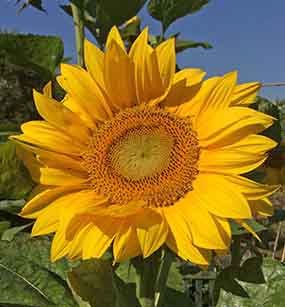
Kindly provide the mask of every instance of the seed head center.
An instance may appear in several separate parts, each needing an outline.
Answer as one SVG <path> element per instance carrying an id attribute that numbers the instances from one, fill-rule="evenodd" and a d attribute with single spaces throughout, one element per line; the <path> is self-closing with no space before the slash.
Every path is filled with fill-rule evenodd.
<path id="1" fill-rule="evenodd" d="M 137 129 L 130 132 L 125 136 L 116 141 L 110 149 L 110 158 L 113 167 L 119 175 L 131 180 L 138 180 L 158 174 L 168 167 L 170 159 L 173 142 L 173 138 L 160 129 L 155 129 L 149 133 L 142 131 L 147 129 L 140 128 L 142 129 Z"/>
<path id="2" fill-rule="evenodd" d="M 192 183 L 198 173 L 199 145 L 196 133 L 192 128 L 192 124 L 190 118 L 181 118 L 158 107 L 140 106 L 122 111 L 116 115 L 112 119 L 101 124 L 90 139 L 88 149 L 82 156 L 82 164 L 88 173 L 90 180 L 90 188 L 109 198 L 110 203 L 123 205 L 132 202 L 143 201 L 150 207 L 168 206 L 173 204 L 193 188 Z"/>

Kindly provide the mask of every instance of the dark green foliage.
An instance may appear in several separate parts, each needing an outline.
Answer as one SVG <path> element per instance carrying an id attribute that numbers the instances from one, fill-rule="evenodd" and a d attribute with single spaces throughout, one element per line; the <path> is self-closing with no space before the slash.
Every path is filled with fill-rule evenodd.
<path id="1" fill-rule="evenodd" d="M 10 141 L 0 145 L 0 200 L 11 199 L 21 199 L 25 197 L 31 190 L 33 186 L 33 183 L 28 172 L 25 168 L 22 162 L 17 158 L 16 153 L 16 145 Z"/>
<path id="2" fill-rule="evenodd" d="M 45 82 L 49 81 L 54 76 L 55 70 L 63 57 L 63 52 L 64 52 L 62 40 L 58 37 L 52 36 L 42 36 L 29 34 L 27 35 L 22 34 L 2 33 L 0 36 L 0 50 L 6 52 L 5 56 L 10 60 L 8 61 L 19 66 L 31 69 L 36 72 L 41 76 L 41 80 Z"/>
<path id="3" fill-rule="evenodd" d="M 18 131 L 20 124 L 31 119 L 37 119 L 38 117 L 32 98 L 32 88 L 36 88 L 39 89 L 43 87 L 44 83 L 41 79 L 39 74 L 31 69 L 25 68 L 14 64 L 9 61 L 6 52 L 0 49 L 0 130 L 2 133 L 1 141 L 6 140 L 9 132 Z M 8 134 L 4 133 L 8 132 Z"/>
<path id="4" fill-rule="evenodd" d="M 19 212 L 23 206 L 25 202 L 25 200 L 24 199 L 20 199 L 18 200 L 1 200 L 0 203 L 0 211 L 3 211 L 11 214 L 15 214 L 19 213 Z"/>
<path id="5" fill-rule="evenodd" d="M 282 132 L 280 120 L 280 111 L 277 105 L 274 104 L 269 100 L 263 97 L 258 96 L 255 103 L 253 106 L 259 111 L 271 116 L 275 118 L 276 120 L 272 126 L 265 130 L 262 134 L 269 137 L 279 143 L 281 142 L 282 136 Z"/>
<path id="6" fill-rule="evenodd" d="M 266 282 L 266 283 L 259 285 L 260 284 L 255 285 L 252 283 L 246 283 L 242 282 L 242 285 L 249 295 L 250 299 L 241 298 L 225 292 L 221 290 L 221 294 L 218 306 L 221 307 L 237 306 L 242 307 L 283 307 L 285 300 L 285 265 L 276 260 L 272 260 L 271 258 L 265 258 L 262 266 Z"/>
<path id="7" fill-rule="evenodd" d="M 221 288 L 222 289 L 233 294 L 237 296 L 244 297 L 248 298 L 249 296 L 242 286 L 236 280 L 238 277 L 239 268 L 238 268 L 234 266 L 229 266 L 220 272 L 215 282 L 215 287 L 214 291 L 215 301 L 217 301 L 219 297 L 220 293 Z"/>
<path id="8" fill-rule="evenodd" d="M 56 306 L 67 307 L 78 306 L 74 299 L 72 294 L 65 280 L 65 272 L 69 269 L 69 265 L 65 261 L 61 261 L 54 264 L 50 263 L 49 258 L 50 240 L 46 237 L 32 239 L 29 234 L 20 232 L 12 242 L 0 241 L 0 303 L 6 306 L 5 304 L 14 304 L 22 306 L 36 306 L 34 307 Z"/>
<path id="9" fill-rule="evenodd" d="M 46 83 L 54 76 L 55 70 L 62 58 L 63 54 L 63 44 L 60 38 L 56 37 L 48 36 L 29 35 L 6 33 L 1 33 L 0 36 L 0 141 L 3 141 L 12 132 L 19 129 L 19 125 L 24 122 L 39 118 L 33 102 L 32 93 L 33 88 L 41 90 Z"/>
<path id="10" fill-rule="evenodd" d="M 91 13 L 92 16 L 96 17 L 96 21 L 95 30 L 92 26 L 92 32 L 100 44 L 102 45 L 105 43 L 108 33 L 112 26 L 116 25 L 117 26 L 121 25 L 128 20 L 137 14 L 142 7 L 146 2 L 146 0 L 124 0 L 120 1 L 114 0 L 99 0 L 94 3 L 94 1 L 89 1 L 87 11 Z"/>
<path id="11" fill-rule="evenodd" d="M 96 260 L 82 262 L 80 266 L 74 269 L 68 273 L 68 278 L 71 285 L 76 294 L 80 296 L 84 301 L 88 301 L 92 307 L 98 306 L 111 307 L 115 306 L 116 296 L 115 290 L 113 286 L 113 270 L 110 261 Z"/>
<path id="12" fill-rule="evenodd" d="M 88 301 L 91 306 L 100 307 L 125 307 L 129 306 L 136 307 L 140 306 L 136 298 L 136 287 L 133 281 L 133 278 L 129 279 L 128 270 L 128 265 L 124 264 L 120 264 L 119 274 L 115 273 L 115 268 L 111 263 L 111 261 L 105 260 L 97 260 L 93 259 L 93 260 L 82 262 L 80 266 L 68 273 L 68 278 L 71 285 L 76 294 L 80 296 L 84 301 Z"/>
<path id="13" fill-rule="evenodd" d="M 239 270 L 238 276 L 238 280 L 250 283 L 262 284 L 265 283 L 265 279 L 262 270 L 262 257 L 253 257 L 248 259 L 244 262 Z"/>
<path id="14" fill-rule="evenodd" d="M 151 16 L 161 22 L 163 27 L 164 31 L 175 21 L 179 18 L 183 17 L 189 14 L 192 14 L 200 10 L 205 5 L 210 1 L 208 0 L 186 0 L 188 1 L 182 0 L 151 0 L 148 4 L 148 10 Z"/>

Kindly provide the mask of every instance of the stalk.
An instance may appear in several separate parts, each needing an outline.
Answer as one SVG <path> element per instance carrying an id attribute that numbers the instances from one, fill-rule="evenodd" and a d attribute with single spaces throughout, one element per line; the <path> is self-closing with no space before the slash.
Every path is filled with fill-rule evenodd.
<path id="1" fill-rule="evenodd" d="M 71 2 L 71 6 L 74 24 L 75 37 L 76 47 L 77 63 L 82 67 L 84 67 L 84 41 L 85 37 L 84 24 L 84 13 L 83 6 L 80 7 Z"/>
<path id="2" fill-rule="evenodd" d="M 174 257 L 172 253 L 168 250 L 164 248 L 164 256 L 162 262 L 161 262 L 159 271 L 155 287 L 155 307 L 162 307 L 164 302 L 166 286 L 167 281 L 171 265 L 172 262 Z"/>
<path id="3" fill-rule="evenodd" d="M 133 260 L 132 263 L 136 270 L 136 295 L 140 303 L 141 307 L 155 307 L 155 286 L 159 267 L 160 261 L 160 253 L 156 253 L 145 259 L 139 258 Z"/>
<path id="4" fill-rule="evenodd" d="M 263 82 L 262 87 L 274 87 L 285 86 L 285 82 L 275 82 L 277 83 L 273 82 L 275 83 L 264 83 Z"/>

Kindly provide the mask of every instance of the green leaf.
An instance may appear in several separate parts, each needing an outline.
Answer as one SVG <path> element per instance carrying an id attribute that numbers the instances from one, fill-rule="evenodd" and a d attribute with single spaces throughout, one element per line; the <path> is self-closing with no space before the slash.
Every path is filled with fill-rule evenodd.
<path id="1" fill-rule="evenodd" d="M 121 25 L 128 20 L 136 15 L 140 10 L 146 2 L 146 0 L 123 0 L 119 1 L 115 0 L 98 0 L 96 1 L 97 5 L 97 10 L 101 11 L 103 14 L 108 16 L 112 23 L 112 25 L 117 25 L 117 26 Z M 99 18 L 99 24 L 100 22 L 100 14 L 96 17 Z"/>
<path id="2" fill-rule="evenodd" d="M 218 307 L 227 307 L 231 306 L 246 307 L 284 307 L 285 297 L 285 265 L 276 260 L 272 260 L 271 258 L 264 258 L 263 265 L 263 270 L 266 282 L 265 284 L 256 284 L 241 283 L 246 290 L 250 294 L 251 299 L 241 298 L 234 296 L 229 293 L 221 292 L 221 294 L 219 302 Z"/>
<path id="3" fill-rule="evenodd" d="M 0 234 L 7 230 L 10 226 L 12 224 L 8 221 L 0 221 Z"/>
<path id="4" fill-rule="evenodd" d="M 238 274 L 239 268 L 234 266 L 229 266 L 221 271 L 218 275 L 215 282 L 214 295 L 216 297 L 216 301 L 218 299 L 220 292 L 221 288 L 227 292 L 229 292 L 237 296 L 244 297 L 248 298 L 249 296 L 246 291 L 236 280 L 238 276 Z"/>
<path id="5" fill-rule="evenodd" d="M 194 307 L 191 300 L 185 292 L 185 288 L 183 278 L 177 267 L 177 263 L 178 262 L 174 261 L 171 266 L 167 282 L 167 286 L 165 294 L 164 305 L 162 306 L 169 307 L 177 306 L 182 307 Z M 122 307 L 132 306 L 136 306 L 134 302 L 135 289 L 134 288 L 134 283 L 136 280 L 136 273 L 134 267 L 130 266 L 129 262 L 125 262 L 121 264 L 116 270 L 116 274 L 125 282 L 123 293 L 131 293 L 128 296 L 129 300 L 134 303 L 123 306 Z M 124 300 L 121 298 L 122 302 Z M 119 291 L 122 292 L 122 290 Z"/>
<path id="6" fill-rule="evenodd" d="M 18 200 L 4 200 L 0 201 L 0 210 L 3 211 L 13 214 L 15 214 L 19 213 L 25 202 L 25 200 L 24 199 L 20 199 Z"/>
<path id="7" fill-rule="evenodd" d="M 262 257 L 254 257 L 248 259 L 244 262 L 239 270 L 238 279 L 241 281 L 252 283 L 260 284 L 265 283 L 265 280 L 262 269 Z"/>
<path id="8" fill-rule="evenodd" d="M 140 304 L 136 296 L 136 284 L 134 283 L 126 283 L 116 274 L 114 274 L 113 281 L 116 294 L 116 300 L 117 306 L 115 307 L 124 307 L 129 306 L 136 307 L 140 307 Z"/>
<path id="9" fill-rule="evenodd" d="M 93 260 L 82 262 L 80 266 L 74 269 L 68 273 L 68 278 L 69 282 L 76 294 L 80 296 L 83 300 L 88 302 L 93 307 L 104 307 L 111 307 L 115 306 L 116 298 L 115 290 L 113 286 L 112 266 L 109 261 L 99 260 Z"/>
<path id="10" fill-rule="evenodd" d="M 50 263 L 49 256 L 50 243 L 47 237 L 32 239 L 29 234 L 23 233 L 19 233 L 12 242 L 0 241 L 0 304 L 14 304 L 23 306 L 48 307 L 54 306 L 69 307 L 78 306 L 75 301 L 71 292 L 65 280 L 65 271 L 70 267 L 65 261 L 61 261 L 55 264 Z"/>
<path id="11" fill-rule="evenodd" d="M 0 33 L 0 50 L 5 52 L 11 62 L 20 66 L 26 67 L 39 73 L 45 82 L 49 81 L 55 75 L 55 71 L 63 57 L 64 49 L 61 38 L 53 36 L 44 36 L 28 34 L 26 35 L 22 34 L 4 33 Z"/>
<path id="12" fill-rule="evenodd" d="M 21 199 L 25 197 L 31 190 L 33 186 L 33 183 L 28 172 L 25 168 L 22 162 L 17 158 L 16 153 L 16 145 L 12 142 L 8 142 L 0 145 L 0 199 Z M 1 204 L 0 209 L 1 211 Z"/>
<path id="13" fill-rule="evenodd" d="M 194 48 L 201 47 L 205 49 L 210 49 L 214 47 L 210 44 L 206 42 L 197 42 L 190 40 L 184 40 L 176 39 L 176 47 L 175 45 L 176 53 L 177 53 L 181 52 L 189 48 Z"/>
<path id="14" fill-rule="evenodd" d="M 186 0 L 188 1 L 182 0 L 151 0 L 148 4 L 148 10 L 151 16 L 161 22 L 163 26 L 164 32 L 168 28 L 170 24 L 177 20 L 177 19 L 185 16 L 189 14 L 192 14 L 200 10 L 205 5 L 210 1 L 208 0 Z"/>
<path id="15" fill-rule="evenodd" d="M 185 292 L 185 285 L 183 276 L 180 272 L 177 266 L 177 261 L 174 261 L 171 266 L 167 282 L 167 288 L 165 293 L 165 297 L 164 301 L 165 307 L 179 306 L 180 307 L 189 307 L 193 306 L 194 307 L 193 303 L 186 293 Z M 190 283 L 189 286 L 190 288 Z"/>
<path id="16" fill-rule="evenodd" d="M 6 230 L 2 233 L 1 240 L 8 241 L 12 241 L 17 234 L 18 233 L 24 230 L 32 225 L 34 223 L 28 223 L 28 224 L 20 226 L 13 227 Z"/>
<path id="17" fill-rule="evenodd" d="M 249 232 L 241 226 L 234 221 L 232 220 L 230 223 L 232 235 L 240 235 L 249 234 Z M 266 227 L 259 223 L 254 220 L 246 220 L 246 223 L 257 233 L 266 230 Z"/>

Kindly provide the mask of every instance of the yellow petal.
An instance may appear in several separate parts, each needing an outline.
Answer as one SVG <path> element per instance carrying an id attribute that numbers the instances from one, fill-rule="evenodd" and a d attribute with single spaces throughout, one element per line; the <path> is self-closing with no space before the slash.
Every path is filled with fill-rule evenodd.
<path id="1" fill-rule="evenodd" d="M 58 230 L 53 238 L 51 248 L 51 261 L 54 262 L 63 257 L 66 256 L 69 250 L 69 246 L 70 242 L 65 239 L 65 233 L 64 229 L 60 229 L 62 230 Z"/>
<path id="2" fill-rule="evenodd" d="M 94 44 L 87 40 L 85 40 L 84 45 L 85 62 L 87 69 L 89 73 L 92 77 L 103 89 L 105 88 L 104 79 L 104 53 Z"/>
<path id="3" fill-rule="evenodd" d="M 83 248 L 82 259 L 84 260 L 92 258 L 100 258 L 106 251 L 112 242 L 120 226 L 121 221 L 114 221 L 113 219 L 104 217 L 106 218 L 97 219 L 96 224 L 97 225 L 93 224 L 93 226 L 85 236 L 83 242 Z"/>
<path id="4" fill-rule="evenodd" d="M 40 174 L 40 167 L 47 166 L 53 168 L 64 169 L 79 173 L 82 177 L 87 171 L 81 166 L 81 161 L 66 155 L 53 152 L 36 147 L 25 143 L 21 143 L 21 146 L 17 146 L 17 153 L 20 159 L 24 161 L 25 166 L 27 167 L 33 177 L 38 178 L 38 179 L 33 181 L 38 182 L 39 178 Z"/>
<path id="5" fill-rule="evenodd" d="M 66 95 L 64 98 L 62 103 L 70 110 L 78 115 L 85 124 L 85 125 L 93 130 L 97 129 L 96 128 L 96 124 L 92 118 L 92 116 L 77 102 L 76 98 L 72 97 L 69 96 L 71 95 Z"/>
<path id="6" fill-rule="evenodd" d="M 185 80 L 185 85 L 189 87 L 196 84 L 200 83 L 206 74 L 203 70 L 195 68 L 185 68 L 176 73 L 175 72 L 173 84 L 174 82 L 174 84 L 179 81 L 184 80 Z"/>
<path id="7" fill-rule="evenodd" d="M 214 174 L 206 174 L 200 173 L 197 177 L 193 182 L 193 191 L 191 191 L 185 196 L 190 202 L 199 199 L 201 205 L 203 205 L 208 211 L 217 216 L 225 218 L 251 218 L 251 211 L 247 202 L 244 196 L 240 192 L 235 190 L 222 176 Z"/>
<path id="8" fill-rule="evenodd" d="M 234 90 L 231 100 L 231 105 L 234 106 L 238 105 L 242 106 L 246 106 L 254 102 L 256 98 L 258 92 L 261 87 L 261 83 L 257 82 L 250 82 L 252 83 L 248 83 L 237 85 Z"/>
<path id="9" fill-rule="evenodd" d="M 59 221 L 60 217 L 59 214 L 61 207 L 64 203 L 61 201 L 65 199 L 66 198 L 62 197 L 56 200 L 46 208 L 42 210 L 41 211 L 35 222 L 33 226 L 32 232 L 32 236 L 36 236 L 48 234 L 56 231 L 59 227 Z"/>
<path id="10" fill-rule="evenodd" d="M 119 45 L 120 49 L 125 52 L 125 46 L 118 29 L 116 26 L 113 26 L 110 31 L 107 38 L 106 45 L 106 49 L 107 51 L 114 40 L 116 44 Z"/>
<path id="11" fill-rule="evenodd" d="M 225 219 L 220 218 L 216 217 L 209 213 L 209 212 L 203 204 L 202 200 L 198 197 L 197 198 L 197 193 L 190 193 L 183 198 L 182 198 L 173 206 L 173 210 L 180 210 L 184 216 L 190 231 L 191 231 L 193 243 L 196 246 L 204 248 L 213 249 L 226 249 L 229 247 L 231 238 L 231 232 L 229 224 Z"/>
<path id="12" fill-rule="evenodd" d="M 83 187 L 81 186 L 63 186 L 61 187 L 51 187 L 47 188 L 36 195 L 29 201 L 27 202 L 21 212 L 21 216 L 25 217 L 26 218 L 36 218 L 41 212 L 46 207 L 57 199 L 63 196 L 64 195 L 83 189 Z"/>
<path id="13" fill-rule="evenodd" d="M 212 115 L 205 119 L 206 124 L 198 126 L 198 136 L 200 145 L 205 148 L 210 147 L 212 148 L 225 146 L 235 142 L 251 134 L 256 134 L 271 126 L 274 122 L 274 118 L 265 114 L 256 111 L 252 109 L 240 107 L 232 107 L 220 111 Z"/>
<path id="14" fill-rule="evenodd" d="M 247 178 L 241 176 L 233 175 L 225 175 L 225 179 L 233 185 L 233 188 L 239 191 L 249 200 L 255 200 L 263 198 L 269 196 L 278 190 L 281 187 L 278 185 L 270 185 L 258 183 Z"/>
<path id="15" fill-rule="evenodd" d="M 202 82 L 202 83 L 198 88 L 198 92 L 195 91 L 195 95 L 191 96 L 193 97 L 190 101 L 179 106 L 178 111 L 177 109 L 177 114 L 182 117 L 195 116 L 197 116 L 204 105 L 208 100 L 212 92 L 214 92 L 214 91 L 217 86 L 221 81 L 222 77 L 212 77 Z"/>
<path id="16" fill-rule="evenodd" d="M 164 88 L 164 91 L 168 91 L 172 83 L 175 72 L 176 66 L 175 42 L 174 38 L 165 41 L 158 46 L 155 50 L 156 54 L 157 54 L 159 70 L 163 88 Z"/>
<path id="17" fill-rule="evenodd" d="M 64 207 L 60 208 L 59 212 L 59 225 L 55 235 L 52 242 L 51 249 L 51 261 L 55 261 L 67 255 L 70 249 L 71 242 L 66 239 L 66 228 L 70 219 L 73 215 L 74 214 L 73 210 L 67 210 L 64 205 Z"/>
<path id="18" fill-rule="evenodd" d="M 203 82 L 199 91 L 192 100 L 179 108 L 178 113 L 181 116 L 195 116 L 193 122 L 194 128 L 199 127 L 205 125 L 206 119 L 213 115 L 213 112 L 217 112 L 226 108 L 230 105 L 231 98 L 236 84 L 237 78 L 237 72 L 234 71 L 225 75 L 222 77 L 214 77 L 207 80 Z"/>
<path id="19" fill-rule="evenodd" d="M 223 76 L 217 83 L 215 87 L 208 97 L 208 99 L 203 106 L 201 113 L 208 108 L 219 110 L 229 106 L 232 95 L 236 85 L 237 77 L 237 73 L 238 72 L 234 71 Z"/>
<path id="20" fill-rule="evenodd" d="M 86 146 L 73 140 L 65 134 L 59 131 L 46 122 L 42 121 L 33 121 L 25 123 L 20 127 L 25 134 L 21 135 L 11 136 L 11 139 L 17 141 L 24 146 L 26 142 L 27 144 L 34 145 L 34 147 L 37 147 L 51 151 L 65 154 L 74 156 L 78 156 L 82 154 L 86 150 Z"/>
<path id="21" fill-rule="evenodd" d="M 52 152 L 39 149 L 34 150 L 38 155 L 38 161 L 42 164 L 51 168 L 55 168 L 59 169 L 68 170 L 72 171 L 74 173 L 78 173 L 80 177 L 81 176 L 85 176 L 83 175 L 86 174 L 86 170 L 82 168 L 81 161 L 68 156 Z"/>
<path id="22" fill-rule="evenodd" d="M 113 246 L 114 261 L 117 262 L 121 262 L 126 260 L 130 258 L 136 257 L 142 253 L 138 239 L 135 227 L 126 222 L 121 225 L 120 229 L 116 235 Z"/>
<path id="23" fill-rule="evenodd" d="M 267 157 L 267 152 L 276 146 L 276 142 L 270 139 L 260 135 L 250 135 L 239 141 L 234 143 L 234 144 L 217 149 L 213 150 L 202 150 L 200 156 L 199 163 L 199 167 L 200 171 L 239 174 L 246 173 L 254 169 L 263 164 Z"/>
<path id="24" fill-rule="evenodd" d="M 185 260 L 187 260 L 197 264 L 207 265 L 209 261 L 210 256 L 210 252 L 196 247 L 193 244 L 191 234 L 187 223 L 184 216 L 182 215 L 180 211 L 173 209 L 170 207 L 164 209 L 165 220 L 166 219 L 169 226 L 169 230 L 168 235 L 166 242 L 167 246 L 173 251 L 180 257 Z"/>
<path id="25" fill-rule="evenodd" d="M 168 230 L 167 224 L 165 222 L 164 218 L 158 213 L 154 211 L 150 210 L 146 210 L 141 216 L 137 224 L 137 235 L 140 246 L 142 251 L 143 257 L 148 257 L 158 249 L 165 241 L 167 236 Z"/>
<path id="26" fill-rule="evenodd" d="M 62 75 L 57 78 L 57 80 L 63 89 L 72 97 L 76 98 L 76 102 L 79 103 L 81 108 L 85 110 L 91 116 L 94 121 L 104 121 L 112 117 L 112 112 L 107 102 L 105 95 L 97 84 L 86 71 L 78 66 L 74 65 L 65 64 L 61 64 L 61 71 Z"/>
<path id="27" fill-rule="evenodd" d="M 33 228 L 32 235 L 39 235 L 46 234 L 53 231 L 57 230 L 60 232 L 65 231 L 69 222 L 73 217 L 76 213 L 86 209 L 86 207 L 90 206 L 89 202 L 94 201 L 94 192 L 84 191 L 76 192 L 64 194 L 53 200 L 49 205 L 37 212 L 37 219 L 35 223 Z"/>
<path id="28" fill-rule="evenodd" d="M 132 46 L 129 54 L 135 65 L 135 73 L 136 91 L 137 99 L 139 103 L 146 103 L 153 99 L 161 96 L 164 92 L 160 75 L 157 57 L 155 52 L 148 44 L 148 30 L 146 27 L 141 33 Z"/>
<path id="29" fill-rule="evenodd" d="M 136 104 L 136 97 L 134 77 L 134 65 L 128 56 L 114 40 L 109 44 L 108 49 L 105 54 L 105 68 L 104 66 L 105 80 L 106 88 L 112 103 L 115 106 L 119 109 L 123 109 L 132 106 Z M 120 80 L 118 80 L 118 75 L 119 77 Z"/>
<path id="30" fill-rule="evenodd" d="M 68 258 L 71 259 L 75 260 L 76 259 L 81 258 L 82 254 L 83 246 L 83 242 L 85 237 L 93 226 L 90 224 L 88 224 L 79 231 L 75 236 L 71 242 L 70 240 L 68 254 Z"/>
<path id="31" fill-rule="evenodd" d="M 132 219 L 134 215 L 141 214 L 143 214 L 144 206 L 145 208 L 146 202 L 144 201 L 131 201 L 126 204 L 122 205 L 122 204 L 117 205 L 115 204 L 109 204 L 108 206 L 104 207 L 98 208 L 94 214 L 96 216 L 108 216 L 120 218 L 124 218 L 124 217 Z"/>
<path id="32" fill-rule="evenodd" d="M 35 154 L 25 149 L 21 146 L 17 146 L 16 153 L 17 153 L 17 157 L 22 160 L 26 168 L 28 169 L 33 181 L 38 182 L 39 182 L 40 176 L 40 169 L 42 166 L 42 164 L 36 159 Z"/>
<path id="33" fill-rule="evenodd" d="M 83 212 L 87 212 L 93 209 L 102 201 L 102 197 L 99 196 L 91 190 L 84 190 L 79 192 L 61 197 L 54 202 L 60 203 L 59 208 L 57 211 L 59 218 L 59 226 L 56 233 L 51 249 L 52 259 L 54 261 L 68 254 L 72 245 L 72 240 L 69 239 L 68 227 L 74 217 L 81 214 Z M 76 232 L 72 239 L 77 241 L 79 236 L 81 236 L 81 230 L 86 227 L 88 223 L 83 225 L 83 227 Z M 87 229 L 82 244 L 84 244 L 86 237 L 90 237 L 90 231 L 95 227 L 90 227 L 87 234 Z M 43 210 L 48 210 L 49 206 L 48 208 Z M 84 245 L 81 246 L 84 248 Z"/>
<path id="34" fill-rule="evenodd" d="M 201 81 L 205 74 L 202 70 L 198 69 L 183 69 L 174 75 L 174 80 L 169 92 L 165 98 L 160 104 L 166 107 L 170 107 L 179 106 L 188 102 L 196 95 L 198 94 L 200 90 L 202 85 Z M 183 113 L 183 109 L 177 109 L 177 114 Z"/>
<path id="35" fill-rule="evenodd" d="M 265 217 L 272 216 L 274 212 L 274 210 L 271 202 L 268 198 L 264 198 L 264 199 L 253 200 L 249 200 L 249 204 L 254 216 L 259 215 L 257 216 Z"/>
<path id="36" fill-rule="evenodd" d="M 178 236 L 180 237 L 176 238 L 174 233 L 169 233 L 166 243 L 169 248 L 176 254 L 181 258 L 186 261 L 189 261 L 198 265 L 208 266 L 209 263 L 211 258 L 211 252 L 212 251 L 201 248 L 199 248 L 195 246 L 189 241 L 187 237 L 183 236 Z"/>
<path id="37" fill-rule="evenodd" d="M 217 82 L 212 85 L 214 85 L 209 91 L 206 87 L 206 96 L 204 101 L 199 103 L 201 106 L 198 114 L 195 120 L 196 127 L 203 125 L 207 122 L 207 118 L 209 118 L 215 112 L 222 110 L 226 108 L 230 105 L 231 98 L 237 81 L 237 72 L 235 71 L 225 75 L 222 77 L 217 79 Z M 198 94 L 194 99 L 198 99 Z M 202 92 L 202 87 L 201 90 Z"/>
<path id="38" fill-rule="evenodd" d="M 52 98 L 52 82 L 50 81 L 44 86 L 43 91 L 43 93 L 46 97 L 51 98 Z"/>
<path id="39" fill-rule="evenodd" d="M 76 138 L 78 142 L 86 143 L 90 136 L 90 130 L 85 126 L 83 121 L 76 114 L 71 111 L 61 103 L 47 97 L 41 94 L 34 90 L 33 93 L 36 107 L 40 115 L 48 122 L 53 126 L 60 130 L 61 130 L 70 136 Z"/>
<path id="40" fill-rule="evenodd" d="M 44 185 L 61 186 L 65 186 L 69 185 L 72 186 L 77 185 L 81 185 L 87 182 L 88 178 L 80 177 L 74 175 L 70 172 L 58 169 L 49 168 L 45 167 L 47 168 L 41 168 L 40 171 L 41 172 L 40 179 L 40 183 Z"/>

